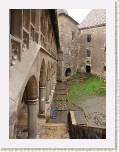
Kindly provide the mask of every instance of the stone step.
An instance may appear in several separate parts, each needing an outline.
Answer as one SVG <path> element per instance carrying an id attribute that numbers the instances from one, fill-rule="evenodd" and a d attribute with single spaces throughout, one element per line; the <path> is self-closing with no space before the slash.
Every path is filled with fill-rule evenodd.
<path id="1" fill-rule="evenodd" d="M 49 121 L 51 123 L 67 123 L 68 110 L 54 110 L 56 109 L 52 110 L 51 120 L 50 118 Z"/>
<path id="2" fill-rule="evenodd" d="M 62 96 L 63 95 L 67 95 L 67 93 L 65 92 L 55 92 L 56 97 L 57 95 Z"/>
<path id="3" fill-rule="evenodd" d="M 67 94 L 57 94 L 55 93 L 53 98 L 57 97 L 58 98 L 66 97 Z"/>
<path id="4" fill-rule="evenodd" d="M 59 90 L 61 91 L 57 90 L 56 89 L 55 94 L 62 94 L 60 95 L 65 94 L 66 95 L 67 94 L 67 90 Z"/>
<path id="5" fill-rule="evenodd" d="M 60 94 L 65 93 L 67 93 L 67 90 L 65 89 L 58 89 L 60 90 L 56 89 L 55 92 L 56 93 L 62 93 Z"/>
<path id="6" fill-rule="evenodd" d="M 58 102 L 66 102 L 68 100 L 66 99 L 60 99 L 56 98 L 55 100 L 54 98 L 54 103 L 55 101 Z"/>
<path id="7" fill-rule="evenodd" d="M 59 90 L 57 91 L 62 90 L 66 90 L 66 88 L 62 88 L 56 87 L 56 91 Z"/>
<path id="8" fill-rule="evenodd" d="M 58 91 L 61 90 L 67 90 L 67 87 L 56 87 L 56 91 L 57 89 Z"/>
<path id="9" fill-rule="evenodd" d="M 53 101 L 67 101 L 67 98 L 65 97 L 55 97 L 54 96 Z"/>
<path id="10" fill-rule="evenodd" d="M 59 89 L 57 90 L 62 89 L 66 89 L 66 85 L 56 85 L 56 89 Z"/>
<path id="11" fill-rule="evenodd" d="M 64 139 L 69 138 L 69 136 L 67 126 L 65 123 L 46 123 L 41 127 L 43 128 L 39 128 L 39 138 L 46 139 Z"/>

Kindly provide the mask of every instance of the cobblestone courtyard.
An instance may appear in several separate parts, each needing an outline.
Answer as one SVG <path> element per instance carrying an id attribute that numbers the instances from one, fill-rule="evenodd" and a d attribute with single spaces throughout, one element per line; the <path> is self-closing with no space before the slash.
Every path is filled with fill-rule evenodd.
<path id="1" fill-rule="evenodd" d="M 85 113 L 87 121 L 89 126 L 102 127 L 104 127 L 105 129 L 106 125 L 106 97 L 90 97 L 82 99 L 82 102 L 81 100 L 79 106 L 82 107 Z"/>

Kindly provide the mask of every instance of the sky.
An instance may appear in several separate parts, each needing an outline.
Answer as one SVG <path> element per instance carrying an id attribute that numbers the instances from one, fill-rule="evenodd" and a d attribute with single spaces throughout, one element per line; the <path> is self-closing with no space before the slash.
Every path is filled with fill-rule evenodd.
<path id="1" fill-rule="evenodd" d="M 91 10 L 92 9 L 67 9 L 67 11 L 69 15 L 70 16 L 80 24 L 87 15 Z"/>

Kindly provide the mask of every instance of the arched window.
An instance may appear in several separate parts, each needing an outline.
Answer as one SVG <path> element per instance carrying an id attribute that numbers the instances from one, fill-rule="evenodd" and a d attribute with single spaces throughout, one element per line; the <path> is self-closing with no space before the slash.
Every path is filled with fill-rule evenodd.
<path id="1" fill-rule="evenodd" d="M 91 34 L 88 34 L 87 37 L 87 42 L 91 42 Z"/>
<path id="2" fill-rule="evenodd" d="M 91 52 L 88 48 L 86 51 L 87 57 L 90 57 L 91 56 Z"/>
<path id="3" fill-rule="evenodd" d="M 88 66 L 87 64 L 86 69 L 86 73 L 90 73 L 91 71 L 91 66 Z"/>
<path id="4" fill-rule="evenodd" d="M 104 71 L 106 71 L 106 66 L 104 66 Z"/>
<path id="5" fill-rule="evenodd" d="M 71 75 L 71 69 L 69 68 L 67 68 L 65 72 L 65 75 L 66 77 Z"/>

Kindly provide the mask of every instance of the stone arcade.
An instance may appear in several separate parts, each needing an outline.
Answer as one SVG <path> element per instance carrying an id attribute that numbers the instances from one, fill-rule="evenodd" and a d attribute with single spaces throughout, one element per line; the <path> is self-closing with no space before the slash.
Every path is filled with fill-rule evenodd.
<path id="1" fill-rule="evenodd" d="M 106 65 L 105 61 L 106 51 L 106 43 L 105 30 L 106 26 L 105 17 L 105 11 L 103 10 L 98 11 L 92 10 L 84 21 L 80 25 L 72 18 L 68 14 L 66 10 L 44 9 L 11 9 L 9 13 L 10 15 L 10 48 L 9 55 L 10 61 L 9 65 L 10 73 L 10 84 L 9 91 L 10 89 L 9 118 L 9 138 L 32 138 L 40 138 L 38 135 L 38 122 L 42 117 L 46 120 L 50 117 L 51 105 L 57 81 L 64 81 L 72 75 L 79 71 L 86 72 L 90 72 L 105 77 Z M 95 23 L 91 21 L 91 18 L 95 19 Z"/>
<path id="2" fill-rule="evenodd" d="M 55 88 L 57 73 L 57 56 L 59 49 L 59 38 L 58 33 L 57 14 L 56 10 L 29 10 L 23 9 L 25 10 L 19 9 L 20 10 L 14 9 L 16 10 L 10 10 L 10 120 L 9 124 L 10 128 L 10 138 L 20 138 L 22 135 L 22 138 L 37 138 L 37 121 L 40 117 L 44 117 L 48 116 L 47 111 L 50 111 L 50 105 L 52 100 L 53 94 Z"/>

